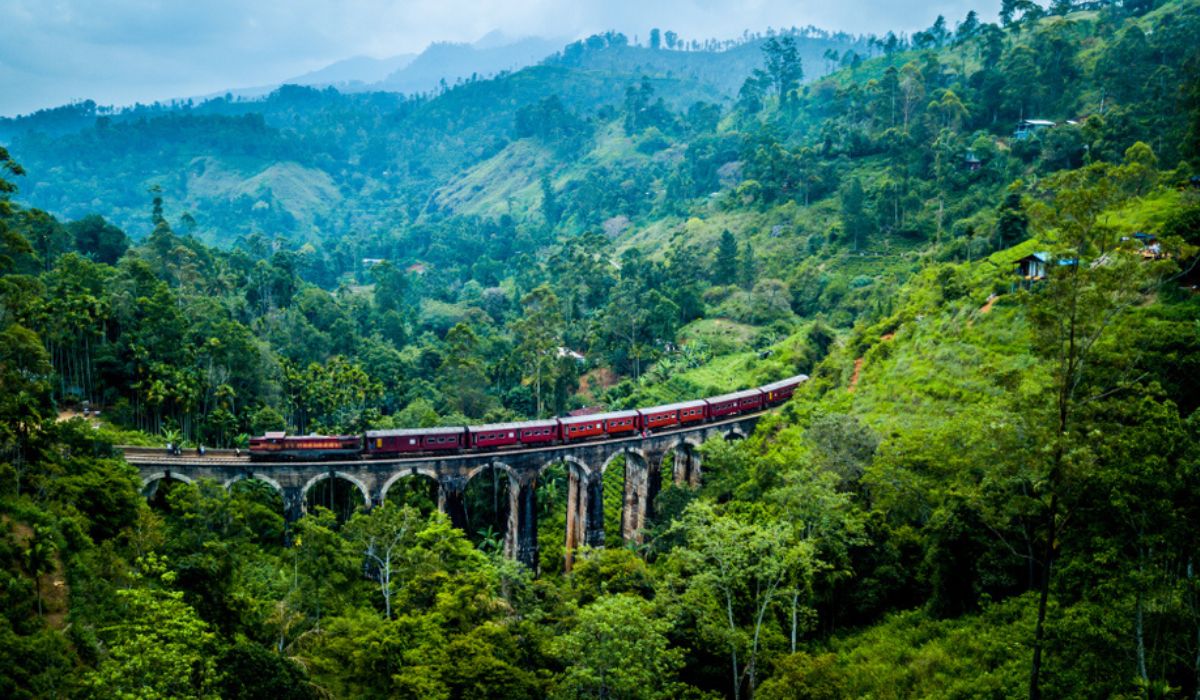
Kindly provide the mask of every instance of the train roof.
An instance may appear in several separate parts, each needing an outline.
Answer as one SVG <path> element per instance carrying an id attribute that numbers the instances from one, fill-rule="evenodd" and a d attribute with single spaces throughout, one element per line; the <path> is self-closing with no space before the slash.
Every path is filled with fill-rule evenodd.
<path id="1" fill-rule="evenodd" d="M 662 411 L 679 410 L 697 407 L 705 405 L 705 401 L 701 399 L 683 402 L 679 402 L 665 405 L 649 407 L 638 409 L 639 413 L 653 413 Z"/>
<path id="2" fill-rule="evenodd" d="M 464 427 L 460 426 L 454 427 L 437 427 L 410 429 L 394 429 L 366 431 L 367 438 L 402 437 L 408 437 L 428 435 L 445 435 L 462 434 L 464 431 Z"/>
<path id="3" fill-rule="evenodd" d="M 752 397 L 761 394 L 761 390 L 757 388 L 754 388 L 707 398 L 706 401 L 710 402 L 716 402 L 732 400 Z"/>
<path id="4" fill-rule="evenodd" d="M 471 433 L 498 430 L 518 430 L 534 428 L 554 427 L 558 424 L 556 420 L 544 420 L 502 423 L 467 426 L 467 430 Z"/>
<path id="5" fill-rule="evenodd" d="M 361 439 L 360 435 L 335 435 L 317 434 L 313 433 L 300 435 L 289 435 L 284 431 L 268 431 L 262 436 L 256 436 L 260 439 L 286 439 L 290 440 L 295 439 L 335 439 L 339 440 L 354 439 Z"/>
<path id="6" fill-rule="evenodd" d="M 808 375 L 801 374 L 781 380 L 759 387 L 764 391 L 772 390 L 782 388 L 791 385 L 797 385 L 809 379 Z"/>
<path id="7" fill-rule="evenodd" d="M 561 423 L 571 425 L 596 421 L 623 418 L 634 417 L 638 415 L 637 410 L 625 410 L 619 411 L 590 414 L 585 416 L 569 417 L 559 419 Z"/>

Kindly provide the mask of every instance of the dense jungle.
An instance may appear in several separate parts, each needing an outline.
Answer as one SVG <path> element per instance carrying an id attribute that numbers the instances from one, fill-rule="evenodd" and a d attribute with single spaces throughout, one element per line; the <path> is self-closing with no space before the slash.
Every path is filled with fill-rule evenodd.
<path id="1" fill-rule="evenodd" d="M 285 85 L 262 97 L 232 96 L 111 109 L 87 100 L 0 121 L 0 692 L 4 697 L 239 698 L 1200 698 L 1200 2 L 1189 0 L 1003 1 L 999 22 L 938 16 L 923 32 L 860 36 L 809 28 L 775 28 L 728 41 L 682 38 L 665 28 L 638 42 L 614 30 L 569 44 L 537 64 L 411 94 Z M 143 484 L 117 446 L 238 448 L 267 431 L 329 434 L 526 420 L 597 407 L 632 408 L 728 392 L 803 373 L 811 378 L 745 440 L 705 442 L 699 486 L 663 484 L 644 530 L 624 541 L 619 497 L 605 501 L 606 546 L 578 551 L 565 571 L 566 467 L 551 467 L 538 482 L 539 565 L 529 568 L 504 557 L 506 475 L 496 472 L 467 484 L 468 528 L 451 527 L 429 482 L 416 475 L 368 512 L 334 478 L 310 494 L 305 517 L 288 522 L 280 496 L 262 481 Z M 604 473 L 605 493 L 621 493 L 621 461 Z"/>

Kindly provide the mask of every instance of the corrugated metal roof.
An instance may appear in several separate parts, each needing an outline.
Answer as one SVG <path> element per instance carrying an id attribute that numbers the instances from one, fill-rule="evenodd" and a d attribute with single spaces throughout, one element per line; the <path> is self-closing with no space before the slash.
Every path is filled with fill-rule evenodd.
<path id="1" fill-rule="evenodd" d="M 536 428 L 553 427 L 557 425 L 557 421 L 553 420 L 542 420 L 538 421 L 514 422 L 471 426 L 467 426 L 467 430 L 472 433 L 493 431 L 500 430 L 514 430 Z"/>
<path id="2" fill-rule="evenodd" d="M 584 416 L 571 416 L 558 419 L 563 425 L 575 425 L 587 423 L 600 422 L 614 415 L 610 413 L 597 413 Z"/>
<path id="3" fill-rule="evenodd" d="M 367 431 L 365 435 L 369 438 L 398 437 L 408 437 L 426 435 L 445 435 L 460 434 L 464 432 L 464 428 L 460 426 L 458 427 L 438 427 L 411 429 L 399 429 Z"/>
<path id="4" fill-rule="evenodd" d="M 760 389 L 755 388 L 708 398 L 706 400 L 709 402 L 720 402 L 751 397 L 761 393 Z"/>
<path id="5" fill-rule="evenodd" d="M 641 413 L 652 413 L 671 410 L 680 410 L 688 408 L 700 407 L 706 405 L 703 399 L 696 400 L 638 409 Z"/>
<path id="6" fill-rule="evenodd" d="M 789 385 L 797 385 L 809 379 L 808 375 L 801 374 L 771 383 L 760 387 L 761 390 L 766 391 L 782 388 Z"/>

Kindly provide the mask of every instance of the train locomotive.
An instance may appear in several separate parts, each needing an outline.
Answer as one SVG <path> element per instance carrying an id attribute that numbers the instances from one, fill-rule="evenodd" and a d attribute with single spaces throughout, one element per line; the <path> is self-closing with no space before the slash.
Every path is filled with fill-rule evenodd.
<path id="1" fill-rule="evenodd" d="M 373 459 L 538 447 L 669 431 L 694 424 L 723 420 L 778 405 L 790 399 L 796 388 L 809 377 L 802 374 L 756 388 L 713 397 L 653 407 L 542 420 L 483 425 L 365 431 L 364 435 L 310 435 L 290 436 L 283 432 L 271 432 L 250 439 L 249 451 L 252 461 L 327 460 Z"/>

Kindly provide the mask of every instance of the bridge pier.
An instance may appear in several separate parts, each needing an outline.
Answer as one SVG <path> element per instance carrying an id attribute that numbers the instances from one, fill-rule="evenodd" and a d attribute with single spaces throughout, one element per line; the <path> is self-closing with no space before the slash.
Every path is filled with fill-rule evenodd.
<path id="1" fill-rule="evenodd" d="M 585 471 L 570 467 L 568 475 L 568 488 L 565 554 L 565 568 L 568 572 L 572 570 L 576 550 L 582 546 L 595 547 L 603 547 L 605 542 L 602 473 L 597 471 Z"/>
<path id="2" fill-rule="evenodd" d="M 673 451 L 673 459 L 672 472 L 675 485 L 688 485 L 697 488 L 700 484 L 700 458 L 695 452 L 695 446 L 688 442 L 683 442 Z"/>
<path id="3" fill-rule="evenodd" d="M 448 516 L 453 526 L 465 532 L 468 527 L 468 523 L 464 497 L 466 482 L 466 478 L 459 476 L 447 476 L 438 480 L 438 508 L 440 512 Z"/>
<path id="4" fill-rule="evenodd" d="M 649 467 L 644 461 L 632 459 L 627 451 L 625 466 L 625 486 L 622 513 L 622 535 L 625 542 L 642 543 L 642 530 L 645 526 L 647 505 L 649 494 Z"/>
<path id="5" fill-rule="evenodd" d="M 284 513 L 285 521 L 290 522 L 294 522 L 300 519 L 305 513 L 305 496 L 303 487 L 298 486 L 286 486 L 282 488 L 282 497 L 284 504 Z"/>
<path id="6" fill-rule="evenodd" d="M 538 559 L 536 477 L 517 479 L 509 478 L 509 506 L 508 525 L 506 529 L 504 550 L 507 557 L 517 560 L 536 572 Z"/>

